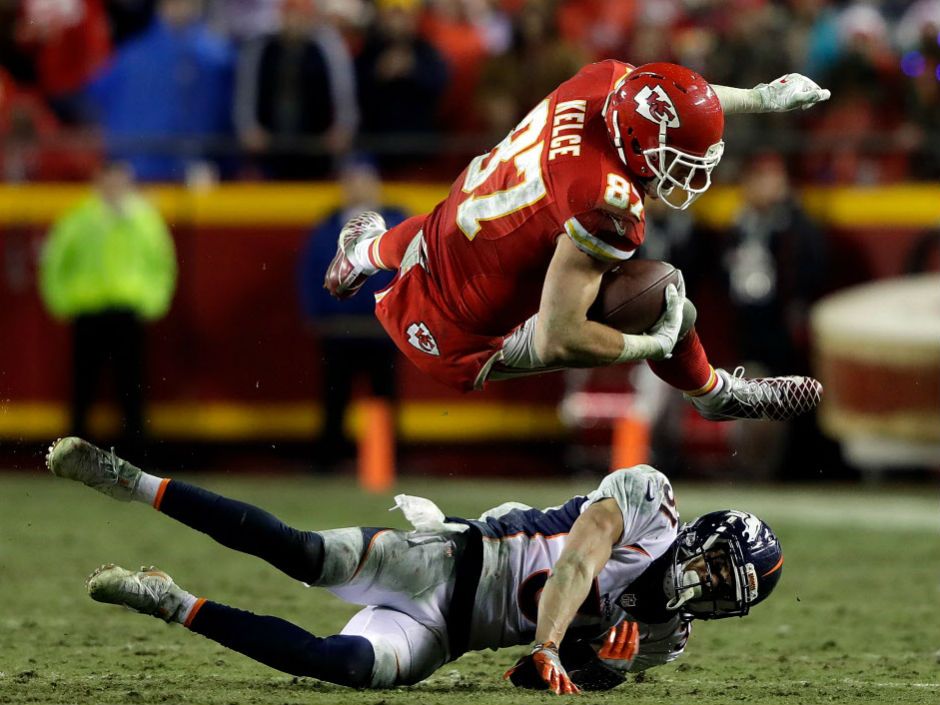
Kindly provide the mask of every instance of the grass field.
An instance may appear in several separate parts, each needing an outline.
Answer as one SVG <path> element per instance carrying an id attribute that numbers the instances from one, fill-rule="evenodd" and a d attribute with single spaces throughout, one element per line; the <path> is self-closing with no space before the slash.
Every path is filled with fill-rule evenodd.
<path id="1" fill-rule="evenodd" d="M 0 703 L 205 703 L 209 704 L 286 703 L 372 705 L 536 702 L 553 696 L 516 691 L 499 679 L 521 650 L 469 654 L 417 687 L 386 691 L 357 692 L 281 674 L 182 629 L 114 607 L 94 603 L 84 594 L 83 577 L 101 563 L 156 564 L 198 595 L 257 612 L 283 616 L 321 635 L 337 631 L 354 610 L 322 592 L 305 589 L 258 560 L 229 551 L 140 505 L 121 505 L 81 486 L 38 473 L 0 475 Z M 684 519 L 720 507 L 748 508 L 769 522 L 781 538 L 787 556 L 783 578 L 773 597 L 745 619 L 697 624 L 684 657 L 608 694 L 585 696 L 585 700 L 636 703 L 939 703 L 940 699 L 940 521 L 936 492 L 927 489 L 783 488 L 746 489 L 735 486 L 687 486 L 678 481 L 676 491 Z M 349 482 L 292 477 L 229 477 L 214 475 L 194 479 L 211 489 L 254 502 L 300 527 L 323 528 L 361 524 L 403 526 L 401 514 L 389 514 L 390 498 L 363 496 Z M 591 480 L 575 483 L 411 482 L 399 489 L 433 498 L 449 513 L 473 516 L 509 498 L 544 506 L 591 488 Z"/>

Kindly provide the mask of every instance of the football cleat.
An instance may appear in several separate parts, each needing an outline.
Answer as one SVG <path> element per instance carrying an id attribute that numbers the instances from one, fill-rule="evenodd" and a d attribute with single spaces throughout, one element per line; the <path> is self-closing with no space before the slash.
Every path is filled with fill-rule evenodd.
<path id="1" fill-rule="evenodd" d="M 360 242 L 376 238 L 386 231 L 386 224 L 381 215 L 372 211 L 365 211 L 349 220 L 343 227 L 338 238 L 336 253 L 327 270 L 323 285 L 330 294 L 339 299 L 351 298 L 358 291 L 371 274 L 367 273 L 353 262 L 353 254 L 356 247 Z"/>
<path id="2" fill-rule="evenodd" d="M 813 410 L 821 401 L 823 390 L 821 383 L 814 378 L 801 376 L 770 377 L 749 379 L 743 376 L 744 368 L 739 366 L 732 374 L 720 368 L 715 371 L 723 381 L 721 392 L 710 398 L 685 396 L 705 419 L 717 421 L 736 419 L 747 419 L 786 420 Z"/>
<path id="3" fill-rule="evenodd" d="M 46 466 L 54 475 L 81 482 L 119 501 L 130 501 L 140 479 L 141 470 L 116 455 L 113 449 L 109 453 L 78 437 L 67 437 L 58 440 L 51 445 L 46 456 Z"/>
<path id="4" fill-rule="evenodd" d="M 106 564 L 94 571 L 86 580 L 86 587 L 91 598 L 99 602 L 122 605 L 135 611 L 157 617 L 166 621 L 183 621 L 181 611 L 186 610 L 191 599 L 187 600 L 190 596 L 176 584 L 168 574 L 153 567 L 143 567 L 138 571 L 131 571 L 113 564 Z"/>

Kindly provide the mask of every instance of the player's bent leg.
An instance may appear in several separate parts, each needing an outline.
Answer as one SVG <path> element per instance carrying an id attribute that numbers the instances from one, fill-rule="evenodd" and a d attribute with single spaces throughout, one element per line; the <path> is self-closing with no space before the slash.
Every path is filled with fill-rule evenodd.
<path id="1" fill-rule="evenodd" d="M 695 328 L 693 327 L 677 343 L 673 350 L 670 358 L 662 360 L 648 360 L 648 365 L 655 375 L 671 386 L 687 393 L 693 390 L 700 394 L 706 394 L 713 389 L 717 379 Z"/>
<path id="2" fill-rule="evenodd" d="M 154 507 L 160 512 L 196 530 L 206 534 L 226 547 L 261 558 L 294 579 L 310 584 L 316 584 L 320 577 L 324 559 L 324 542 L 320 533 L 293 528 L 266 511 L 247 503 L 231 499 L 178 480 L 167 480 Z"/>
<path id="3" fill-rule="evenodd" d="M 427 626 L 411 616 L 399 611 L 382 607 L 369 606 L 357 613 L 344 628 L 340 634 L 348 636 L 354 635 L 367 639 L 373 648 L 374 658 L 370 686 L 380 688 L 417 683 L 431 675 L 448 661 L 446 637 L 438 630 Z"/>
<path id="4" fill-rule="evenodd" d="M 183 482 L 148 474 L 116 455 L 113 450 L 109 453 L 79 438 L 71 437 L 55 442 L 47 455 L 47 465 L 54 475 L 81 482 L 111 497 L 124 501 L 135 500 L 150 504 L 159 511 L 209 536 L 227 547 L 260 557 L 295 579 L 312 584 L 319 578 L 324 559 L 322 538 L 317 532 L 294 529 L 267 512 L 249 504 L 228 498 Z"/>
<path id="5" fill-rule="evenodd" d="M 327 587 L 346 585 L 363 570 L 365 556 L 373 547 L 373 538 L 386 530 L 365 528 L 338 529 L 320 532 L 299 530 L 286 524 L 273 515 L 253 505 L 226 497 L 181 481 L 149 475 L 112 453 L 108 453 L 81 439 L 71 438 L 56 443 L 49 455 L 48 464 L 54 474 L 82 482 L 110 496 L 125 500 L 135 499 L 150 504 L 160 512 L 212 538 L 226 547 L 262 558 L 289 576 L 307 584 Z M 372 557 L 380 560 L 386 553 L 384 541 Z M 144 483 L 156 488 L 146 493 L 140 490 Z M 373 572 L 371 567 L 363 572 L 363 578 Z"/>
<path id="6" fill-rule="evenodd" d="M 258 615 L 207 600 L 198 610 L 188 626 L 193 631 L 275 669 L 298 676 L 308 676 L 340 685 L 359 688 L 375 687 L 372 681 L 375 658 L 374 647 L 368 639 L 357 635 L 338 635 L 319 637 L 279 617 Z"/>
<path id="7" fill-rule="evenodd" d="M 377 238 L 373 246 L 370 250 L 370 258 L 379 269 L 394 270 L 401 268 L 409 247 L 414 241 L 417 234 L 422 231 L 427 215 L 419 215 L 410 217 L 398 225 L 391 228 Z"/>
<path id="8" fill-rule="evenodd" d="M 743 376 L 743 368 L 737 368 L 733 374 L 710 366 L 705 350 L 694 327 L 676 345 L 669 359 L 648 362 L 650 368 L 659 377 L 675 388 L 684 392 L 686 398 L 704 418 L 717 421 L 740 419 L 786 420 L 813 410 L 821 401 L 822 385 L 812 377 L 794 376 L 749 379 Z"/>
<path id="9" fill-rule="evenodd" d="M 134 572 L 111 565 L 97 569 L 87 580 L 88 592 L 95 601 L 123 605 L 141 613 L 159 617 L 165 621 L 182 623 L 191 630 L 271 667 L 297 676 L 308 676 L 345 686 L 368 687 L 371 683 L 375 658 L 372 643 L 364 637 L 351 635 L 320 638 L 283 619 L 258 615 L 196 597 L 178 587 L 166 573 L 153 568 Z"/>

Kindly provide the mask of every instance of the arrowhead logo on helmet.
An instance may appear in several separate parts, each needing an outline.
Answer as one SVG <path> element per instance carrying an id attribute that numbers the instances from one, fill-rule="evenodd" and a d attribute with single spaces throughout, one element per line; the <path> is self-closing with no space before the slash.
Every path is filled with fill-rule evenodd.
<path id="1" fill-rule="evenodd" d="M 634 98 L 639 114 L 652 122 L 671 128 L 678 128 L 681 124 L 675 107 L 672 101 L 661 85 L 644 86 Z"/>

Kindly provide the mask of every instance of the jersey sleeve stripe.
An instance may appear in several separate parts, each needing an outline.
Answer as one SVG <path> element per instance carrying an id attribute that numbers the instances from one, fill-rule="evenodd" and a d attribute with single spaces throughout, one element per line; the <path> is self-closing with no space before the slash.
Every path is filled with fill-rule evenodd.
<path id="1" fill-rule="evenodd" d="M 628 260 L 632 255 L 633 251 L 621 250 L 608 244 L 588 231 L 583 226 L 576 218 L 572 217 L 564 224 L 565 231 L 577 247 L 585 253 L 602 260 L 611 262 Z"/>
<path id="2" fill-rule="evenodd" d="M 624 69 L 624 72 L 620 75 L 615 75 L 611 82 L 609 89 L 609 93 L 616 90 L 626 81 L 627 77 L 631 74 L 635 67 L 631 65 L 627 64 Z"/>
<path id="3" fill-rule="evenodd" d="M 650 558 L 653 558 L 647 551 L 637 544 L 633 544 L 624 546 L 625 549 L 643 554 Z"/>

